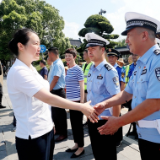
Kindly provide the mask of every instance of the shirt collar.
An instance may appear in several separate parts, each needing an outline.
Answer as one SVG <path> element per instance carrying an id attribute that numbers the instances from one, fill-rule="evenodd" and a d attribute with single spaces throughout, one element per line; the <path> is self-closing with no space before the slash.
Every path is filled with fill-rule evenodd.
<path id="1" fill-rule="evenodd" d="M 55 64 L 59 61 L 59 57 L 57 60 L 52 63 Z"/>
<path id="2" fill-rule="evenodd" d="M 97 67 L 94 66 L 96 65 L 92 65 L 91 69 L 94 69 L 95 67 L 99 72 L 104 65 L 105 63 L 106 65 L 106 60 L 102 61 Z"/>
<path id="3" fill-rule="evenodd" d="M 115 65 L 112 67 L 116 68 L 118 65 L 116 62 Z"/>
<path id="4" fill-rule="evenodd" d="M 139 62 L 140 60 L 143 64 L 147 64 L 148 60 L 149 60 L 153 53 L 156 49 L 159 49 L 159 47 L 156 43 L 156 45 L 152 46 L 143 56 L 138 59 Z"/>
<path id="5" fill-rule="evenodd" d="M 35 69 L 32 65 L 31 63 L 32 70 L 31 68 L 30 68 L 24 63 L 18 59 L 16 59 L 15 64 L 18 65 L 25 67 L 27 70 L 31 71 L 35 71 Z"/>

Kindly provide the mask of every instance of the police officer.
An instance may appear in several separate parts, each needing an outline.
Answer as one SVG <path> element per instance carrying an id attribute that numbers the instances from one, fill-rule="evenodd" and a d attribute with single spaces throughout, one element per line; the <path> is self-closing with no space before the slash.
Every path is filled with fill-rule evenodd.
<path id="1" fill-rule="evenodd" d="M 111 65 L 117 70 L 119 76 L 119 80 L 121 88 L 121 91 L 124 90 L 125 86 L 125 71 L 122 67 L 117 64 L 117 60 L 119 59 L 120 55 L 120 54 L 117 50 L 109 48 L 109 49 L 106 50 L 108 56 L 108 60 Z"/>
<path id="2" fill-rule="evenodd" d="M 100 113 L 105 109 L 111 106 L 124 103 L 132 98 L 132 109 L 134 109 L 121 117 L 115 117 L 105 118 L 109 120 L 105 125 L 99 128 L 100 134 L 112 134 L 120 127 L 127 124 L 132 122 L 137 121 L 137 126 L 138 140 L 140 152 L 142 160 L 160 160 L 160 62 L 160 47 L 156 44 L 155 35 L 158 27 L 160 29 L 160 22 L 155 19 L 143 14 L 132 12 L 128 12 L 125 17 L 127 26 L 125 32 L 122 32 L 122 35 L 127 35 L 126 42 L 129 46 L 131 52 L 140 56 L 137 62 L 137 64 L 128 84 L 124 91 L 123 91 L 114 97 L 99 104 L 95 107 L 98 111 Z"/>
<path id="3" fill-rule="evenodd" d="M 94 63 L 91 67 L 88 74 L 87 81 L 87 101 L 91 100 L 91 106 L 93 106 L 98 103 L 103 101 L 119 93 L 120 92 L 120 88 L 118 76 L 116 69 L 109 64 L 105 59 L 105 46 L 110 43 L 109 42 L 103 38 L 93 33 L 87 33 L 85 37 L 88 42 L 89 43 L 85 46 L 88 50 L 88 54 L 90 58 Z M 97 129 L 99 127 L 106 123 L 106 121 L 101 118 L 102 115 L 109 116 L 113 115 L 118 117 L 120 113 L 120 107 L 121 106 L 117 105 L 113 107 L 115 108 L 114 109 L 110 108 L 104 111 L 99 117 L 100 120 L 96 123 L 91 123 L 89 120 L 88 124 L 89 132 L 93 154 L 96 160 L 101 160 L 106 159 L 115 160 L 117 159 L 116 150 L 116 144 L 114 135 L 100 135 Z"/>
<path id="4" fill-rule="evenodd" d="M 109 48 L 109 49 L 106 50 L 106 51 L 108 55 L 108 60 L 111 65 L 117 70 L 119 77 L 119 81 L 121 89 L 121 91 L 124 90 L 125 86 L 125 70 L 120 66 L 116 63 L 120 56 L 120 54 L 117 50 Z M 119 147 L 123 138 L 123 132 L 122 128 L 123 127 L 119 128 L 118 132 L 116 132 L 116 146 Z"/>

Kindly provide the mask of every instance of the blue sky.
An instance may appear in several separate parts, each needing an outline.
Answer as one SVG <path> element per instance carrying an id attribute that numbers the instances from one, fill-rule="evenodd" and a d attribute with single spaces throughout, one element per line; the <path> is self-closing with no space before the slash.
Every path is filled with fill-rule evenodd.
<path id="1" fill-rule="evenodd" d="M 135 12 L 146 14 L 159 20 L 160 20 L 160 0 L 46 0 L 46 2 L 50 4 L 59 10 L 59 13 L 63 18 L 65 22 L 65 27 L 63 31 L 67 37 L 76 39 L 79 38 L 78 33 L 79 30 L 84 27 L 85 26 L 83 26 L 87 18 L 91 15 L 99 13 L 100 9 L 103 9 L 107 11 L 107 13 L 102 15 L 104 16 L 110 21 L 114 28 L 114 32 L 111 33 L 120 34 L 124 30 L 126 26 L 124 17 L 125 13 L 130 11 Z M 121 39 L 126 38 L 122 36 L 121 35 L 119 39 Z"/>

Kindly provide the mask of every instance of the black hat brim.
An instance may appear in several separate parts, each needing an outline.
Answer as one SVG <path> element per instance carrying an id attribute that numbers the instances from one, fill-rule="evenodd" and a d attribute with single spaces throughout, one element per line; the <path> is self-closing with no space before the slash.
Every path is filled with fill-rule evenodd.
<path id="1" fill-rule="evenodd" d="M 138 26 L 134 26 L 130 27 L 126 28 L 127 29 L 120 34 L 126 36 L 129 30 L 130 31 L 132 29 L 137 27 Z"/>
<path id="2" fill-rule="evenodd" d="M 116 54 L 111 53 L 107 53 L 108 56 L 114 56 L 118 57 L 119 60 L 119 56 Z"/>
<path id="3" fill-rule="evenodd" d="M 105 47 L 101 45 L 99 45 L 90 44 L 88 43 L 85 48 L 98 46 Z"/>

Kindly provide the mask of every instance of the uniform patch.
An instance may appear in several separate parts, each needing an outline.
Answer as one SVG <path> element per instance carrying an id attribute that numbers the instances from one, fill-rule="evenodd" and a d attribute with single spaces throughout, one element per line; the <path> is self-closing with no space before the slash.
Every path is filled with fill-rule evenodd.
<path id="1" fill-rule="evenodd" d="M 146 74 L 147 73 L 147 69 L 143 69 L 141 75 Z"/>
<path id="2" fill-rule="evenodd" d="M 126 73 L 121 73 L 121 77 L 124 78 L 125 74 Z"/>
<path id="3" fill-rule="evenodd" d="M 116 77 L 115 77 L 112 79 L 115 85 L 118 86 L 119 86 L 119 80 L 118 76 Z"/>
<path id="4" fill-rule="evenodd" d="M 88 76 L 89 77 L 92 75 L 89 73 Z"/>
<path id="5" fill-rule="evenodd" d="M 136 75 L 137 71 L 136 72 L 135 70 L 134 75 Z"/>
<path id="6" fill-rule="evenodd" d="M 157 49 L 153 52 L 157 55 L 159 55 L 160 53 L 160 49 Z"/>
<path id="7" fill-rule="evenodd" d="M 155 69 L 155 74 L 159 82 L 160 80 L 160 67 L 159 67 Z"/>
<path id="8" fill-rule="evenodd" d="M 110 71 L 112 69 L 110 65 L 106 64 L 104 65 L 107 70 Z"/>

